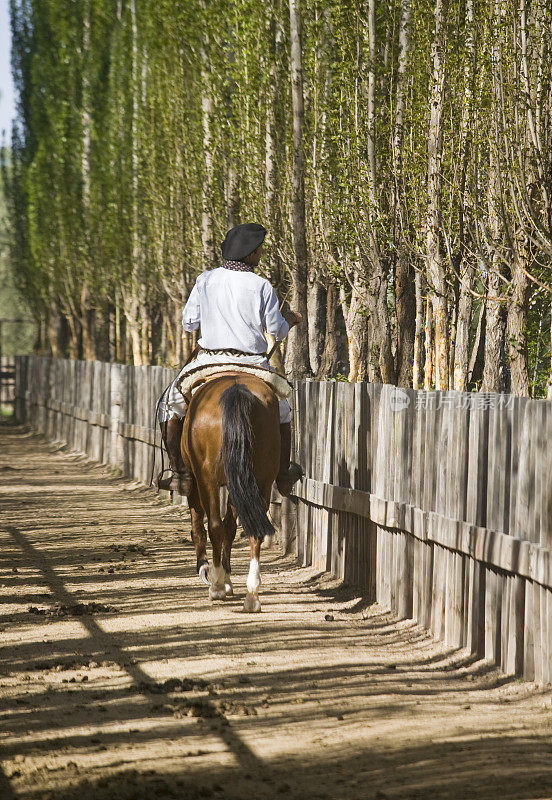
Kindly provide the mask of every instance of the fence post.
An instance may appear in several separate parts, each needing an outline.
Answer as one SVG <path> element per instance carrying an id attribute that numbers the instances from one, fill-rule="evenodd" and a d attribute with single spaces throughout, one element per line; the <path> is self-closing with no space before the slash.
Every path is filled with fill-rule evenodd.
<path id="1" fill-rule="evenodd" d="M 120 364 L 110 364 L 110 433 L 109 458 L 105 460 L 115 467 L 121 468 L 123 463 L 124 456 L 123 447 L 123 438 L 120 433 L 119 429 L 121 417 L 121 411 L 123 399 L 123 366 Z"/>

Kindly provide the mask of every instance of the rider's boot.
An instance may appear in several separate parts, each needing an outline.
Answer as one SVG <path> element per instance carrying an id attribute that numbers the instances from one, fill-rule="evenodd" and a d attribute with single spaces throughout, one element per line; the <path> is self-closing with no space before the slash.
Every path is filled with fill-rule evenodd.
<path id="1" fill-rule="evenodd" d="M 184 462 L 181 451 L 181 442 L 184 419 L 182 418 L 174 417 L 162 424 L 163 436 L 169 459 L 172 474 L 166 477 L 161 477 L 163 473 L 158 476 L 157 485 L 159 489 L 177 492 L 183 496 L 187 496 L 191 493 L 192 473 L 190 469 Z"/>
<path id="2" fill-rule="evenodd" d="M 294 484 L 303 477 L 304 473 L 302 468 L 294 462 L 290 462 L 291 442 L 291 423 L 280 423 L 281 446 L 280 465 L 279 473 L 276 479 L 277 488 L 281 495 L 288 496 L 291 494 Z"/>

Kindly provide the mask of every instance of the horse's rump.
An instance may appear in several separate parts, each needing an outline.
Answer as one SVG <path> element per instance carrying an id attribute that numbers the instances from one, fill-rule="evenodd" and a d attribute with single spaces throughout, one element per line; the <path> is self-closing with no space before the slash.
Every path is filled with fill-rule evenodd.
<path id="1" fill-rule="evenodd" d="M 275 532 L 266 515 L 266 497 L 278 472 L 280 452 L 279 413 L 278 400 L 273 390 L 258 377 L 245 374 L 239 376 L 223 376 L 212 379 L 195 393 L 187 413 L 184 430 L 184 449 L 197 482 L 200 497 L 205 496 L 207 485 L 211 493 L 226 483 L 231 502 L 247 534 L 258 539 Z"/>

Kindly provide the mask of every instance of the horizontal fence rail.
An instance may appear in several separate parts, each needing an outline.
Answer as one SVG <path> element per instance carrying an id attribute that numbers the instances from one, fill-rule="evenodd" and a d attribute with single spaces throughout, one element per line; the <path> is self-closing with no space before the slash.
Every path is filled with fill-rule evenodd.
<path id="1" fill-rule="evenodd" d="M 368 596 L 405 618 L 412 618 L 433 632 L 434 638 L 494 662 L 504 670 L 543 684 L 552 681 L 552 466 L 551 462 L 552 404 L 508 395 L 411 391 L 373 383 L 305 382 L 294 385 L 295 458 L 305 467 L 306 475 L 295 496 L 271 507 L 280 522 L 282 542 L 295 549 L 301 564 L 311 565 L 364 588 Z M 18 357 L 16 417 L 33 425 L 50 439 L 64 441 L 95 459 L 121 468 L 126 474 L 146 483 L 160 466 L 155 448 L 154 410 L 156 398 L 177 373 L 164 368 Z"/>

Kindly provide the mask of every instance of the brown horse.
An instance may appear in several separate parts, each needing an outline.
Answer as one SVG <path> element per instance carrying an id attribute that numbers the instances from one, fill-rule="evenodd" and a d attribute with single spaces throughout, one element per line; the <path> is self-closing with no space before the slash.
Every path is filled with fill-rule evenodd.
<path id="1" fill-rule="evenodd" d="M 230 563 L 231 549 L 236 533 L 236 516 L 249 537 L 251 556 L 244 610 L 252 612 L 261 610 L 258 592 L 261 580 L 259 567 L 260 547 L 264 537 L 274 533 L 274 528 L 267 515 L 272 485 L 278 473 L 280 460 L 279 408 L 277 395 L 261 378 L 245 373 L 227 373 L 208 381 L 194 394 L 186 414 L 182 438 L 182 456 L 191 468 L 194 478 L 191 492 L 188 499 L 192 521 L 192 537 L 196 551 L 198 574 L 209 586 L 209 598 L 222 599 L 233 594 Z M 206 513 L 214 561 L 210 569 L 206 553 L 207 538 L 204 526 Z M 227 485 L 228 501 L 224 519 L 220 509 L 220 488 Z"/>

